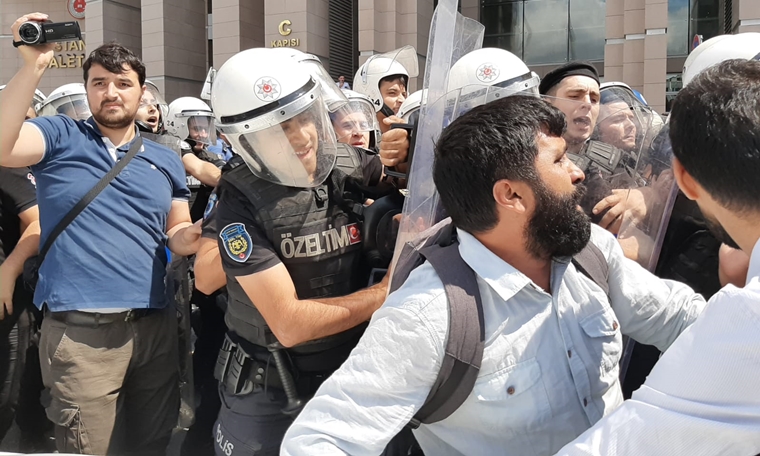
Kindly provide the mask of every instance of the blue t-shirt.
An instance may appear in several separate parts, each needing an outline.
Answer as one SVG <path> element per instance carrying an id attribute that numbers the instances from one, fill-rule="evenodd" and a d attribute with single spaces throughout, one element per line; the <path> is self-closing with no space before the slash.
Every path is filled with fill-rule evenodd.
<path id="1" fill-rule="evenodd" d="M 149 140 L 144 140 L 142 149 L 121 172 L 56 239 L 42 264 L 34 301 L 39 308 L 46 302 L 51 311 L 116 308 L 162 308 L 167 304 L 164 281 L 167 258 L 165 249 L 167 217 L 173 200 L 187 201 L 190 193 L 185 184 L 185 171 L 179 156 L 174 152 Z M 109 139 L 102 136 L 94 120 L 77 121 L 62 115 L 29 120 L 42 132 L 45 143 L 45 153 L 40 163 L 31 167 L 37 182 L 37 194 L 40 217 L 42 245 L 57 224 L 84 195 L 114 166 L 116 158 L 126 155 L 131 143 L 116 149 Z"/>

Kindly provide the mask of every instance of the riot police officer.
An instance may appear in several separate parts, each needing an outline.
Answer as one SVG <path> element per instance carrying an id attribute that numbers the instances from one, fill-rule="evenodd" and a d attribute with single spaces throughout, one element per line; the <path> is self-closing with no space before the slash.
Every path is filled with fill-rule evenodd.
<path id="1" fill-rule="evenodd" d="M 213 189 L 217 184 L 221 175 L 220 169 L 225 164 L 222 156 L 209 150 L 209 146 L 215 146 L 217 142 L 213 113 L 208 105 L 200 99 L 189 97 L 182 97 L 175 100 L 170 104 L 166 118 L 165 127 L 168 133 L 186 142 L 191 147 L 182 150 L 182 160 L 187 173 L 187 185 L 191 191 L 190 206 L 191 218 L 193 222 L 201 219 L 211 193 Z"/>
<path id="2" fill-rule="evenodd" d="M 382 132 L 384 133 L 390 129 L 390 124 L 382 121 L 388 118 L 393 121 L 408 93 L 409 78 L 418 76 L 418 59 L 416 51 L 412 46 L 406 46 L 386 53 L 373 55 L 358 69 L 354 79 L 354 91 L 368 96 L 375 108 L 377 118 Z"/>
<path id="3" fill-rule="evenodd" d="M 218 70 L 211 91 L 211 101 L 218 125 L 247 166 L 239 166 L 224 174 L 217 189 L 219 196 L 217 207 L 218 243 L 229 294 L 225 319 L 229 330 L 214 373 L 219 380 L 222 407 L 214 429 L 217 455 L 277 454 L 282 437 L 301 404 L 314 393 L 321 382 L 342 363 L 361 335 L 365 323 L 385 299 L 386 281 L 366 289 L 368 273 L 362 266 L 362 236 L 363 188 L 377 184 L 383 172 L 378 158 L 337 143 L 319 83 L 290 58 L 269 49 L 249 49 L 232 57 Z"/>

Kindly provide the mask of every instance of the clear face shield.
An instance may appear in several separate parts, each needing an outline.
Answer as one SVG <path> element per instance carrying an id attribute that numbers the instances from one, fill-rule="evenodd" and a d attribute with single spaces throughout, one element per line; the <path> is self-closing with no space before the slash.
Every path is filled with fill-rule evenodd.
<path id="1" fill-rule="evenodd" d="M 351 99 L 347 104 L 335 111 L 330 113 L 332 123 L 338 142 L 366 149 L 370 149 L 376 146 L 380 135 L 374 108 L 368 100 L 356 99 Z"/>
<path id="2" fill-rule="evenodd" d="M 244 159 L 254 175 L 279 185 L 302 188 L 312 188 L 322 184 L 334 167 L 337 153 L 337 143 L 328 112 L 318 86 L 313 86 L 309 91 L 288 104 L 277 106 L 273 111 L 248 120 L 241 120 L 231 125 L 225 125 L 219 128 L 230 141 L 234 150 Z"/>
<path id="3" fill-rule="evenodd" d="M 335 83 L 316 56 L 310 54 L 306 54 L 305 58 L 299 62 L 302 65 L 307 65 L 309 74 L 321 85 L 323 101 L 329 106 L 331 112 L 346 104 L 348 100 L 345 95 Z"/>
<path id="4" fill-rule="evenodd" d="M 418 60 L 417 53 L 414 47 L 410 46 L 405 46 L 396 50 L 374 55 L 369 58 L 372 59 L 371 65 L 367 65 L 367 76 L 381 76 L 390 74 L 394 74 L 394 66 L 399 65 L 403 67 L 410 77 L 417 77 L 419 74 Z"/>
<path id="5" fill-rule="evenodd" d="M 149 127 L 153 133 L 157 133 L 162 125 L 162 121 L 165 117 L 160 106 L 160 102 L 154 94 L 150 91 L 146 90 L 143 95 L 137 112 L 135 120 L 143 123 Z"/>
<path id="6" fill-rule="evenodd" d="M 164 98 L 161 94 L 159 90 L 152 82 L 146 81 L 146 89 L 143 98 L 149 95 L 154 101 L 156 106 L 160 113 L 160 120 L 162 123 L 168 114 L 168 104 Z"/>
<path id="7" fill-rule="evenodd" d="M 53 116 L 59 114 L 63 114 L 75 120 L 86 120 L 92 115 L 89 108 L 86 95 L 84 94 L 76 94 L 61 97 L 49 102 L 41 107 L 39 116 Z"/>
<path id="8" fill-rule="evenodd" d="M 515 95 L 526 96 L 538 96 L 537 92 L 534 87 L 523 87 L 521 83 L 516 85 L 512 84 L 503 87 L 496 85 L 486 85 L 472 84 L 449 92 L 441 99 L 435 103 L 440 103 L 444 110 L 445 127 L 446 126 L 475 107 L 489 103 L 496 100 Z"/>
<path id="9" fill-rule="evenodd" d="M 199 112 L 182 112 L 179 117 L 186 117 L 187 121 L 188 137 L 184 140 L 189 140 L 198 144 L 213 145 L 217 143 L 217 138 L 214 118 L 207 112 Z"/>
<path id="10" fill-rule="evenodd" d="M 654 271 L 677 189 L 671 167 L 672 154 L 662 116 L 636 100 L 631 99 L 625 100 L 616 97 L 606 99 L 607 103 L 601 105 L 592 133 L 580 148 L 572 150 L 568 140 L 568 156 L 585 174 L 586 195 L 581 202 L 581 206 L 594 222 L 616 235 L 626 255 L 648 269 Z M 565 113 L 569 125 L 568 112 L 577 113 L 587 109 L 587 103 L 569 100 L 550 99 L 550 103 L 570 108 Z"/>

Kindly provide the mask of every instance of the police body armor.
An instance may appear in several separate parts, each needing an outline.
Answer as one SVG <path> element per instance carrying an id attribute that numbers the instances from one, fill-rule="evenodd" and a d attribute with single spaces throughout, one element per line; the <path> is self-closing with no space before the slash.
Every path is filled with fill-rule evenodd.
<path id="1" fill-rule="evenodd" d="M 635 186 L 634 179 L 630 177 L 632 173 L 631 169 L 635 167 L 636 159 L 630 153 L 600 141 L 588 140 L 578 155 L 568 153 L 568 158 L 579 168 L 583 171 L 586 177 L 585 183 L 587 190 L 580 204 L 583 209 L 591 218 L 593 223 L 598 223 L 606 212 L 594 215 L 591 211 L 596 204 L 604 198 L 612 194 L 612 190 L 618 188 L 627 188 Z M 633 162 L 633 167 L 629 166 L 629 162 Z M 616 175 L 615 179 L 609 178 Z"/>
<path id="2" fill-rule="evenodd" d="M 293 280 L 299 299 L 322 298 L 347 295 L 367 286 L 367 271 L 362 265 L 361 212 L 363 196 L 360 190 L 362 179 L 361 163 L 353 150 L 339 147 L 336 165 L 324 183 L 317 188 L 295 188 L 274 184 L 254 176 L 246 166 L 239 166 L 222 177 L 238 189 L 247 199 L 259 225 L 264 231 Z M 254 346 L 266 347 L 276 341 L 275 336 L 238 282 L 229 276 L 227 286 L 229 298 L 225 320 L 229 330 Z M 334 370 L 341 364 L 360 337 L 365 324 L 345 332 L 289 349 L 290 354 L 295 355 L 337 350 L 336 359 L 328 365 L 313 366 L 318 370 Z M 293 359 L 299 371 L 311 371 L 312 366 L 298 366 L 298 362 Z"/>

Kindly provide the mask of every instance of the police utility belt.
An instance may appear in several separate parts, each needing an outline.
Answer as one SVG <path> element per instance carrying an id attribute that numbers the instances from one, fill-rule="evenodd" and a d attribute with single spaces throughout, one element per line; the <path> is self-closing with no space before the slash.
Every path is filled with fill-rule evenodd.
<path id="1" fill-rule="evenodd" d="M 253 391 L 255 384 L 264 387 L 283 388 L 279 375 L 273 363 L 256 360 L 244 351 L 242 347 L 230 339 L 227 333 L 218 356 L 214 371 L 214 377 L 224 386 L 227 393 L 235 395 L 246 395 Z"/>

